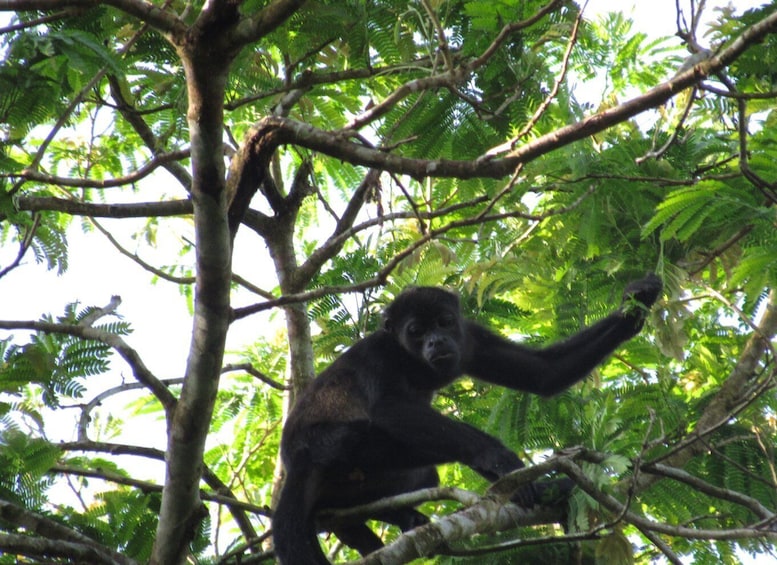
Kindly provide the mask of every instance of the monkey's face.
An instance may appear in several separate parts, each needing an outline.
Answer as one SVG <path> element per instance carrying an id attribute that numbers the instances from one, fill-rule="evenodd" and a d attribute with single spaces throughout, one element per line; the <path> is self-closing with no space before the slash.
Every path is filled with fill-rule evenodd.
<path id="1" fill-rule="evenodd" d="M 440 380 L 446 381 L 461 375 L 464 332 L 458 297 L 454 294 L 439 288 L 427 287 L 415 287 L 404 290 L 384 312 L 384 329 L 392 333 L 404 350 L 414 358 L 429 366 Z M 435 388 L 440 383 L 434 383 Z"/>
<path id="2" fill-rule="evenodd" d="M 452 377 L 461 375 L 461 343 L 463 333 L 458 313 L 442 310 L 430 316 L 428 311 L 422 315 L 409 315 L 399 329 L 398 338 L 401 344 L 408 352 L 428 365 L 441 376 Z"/>

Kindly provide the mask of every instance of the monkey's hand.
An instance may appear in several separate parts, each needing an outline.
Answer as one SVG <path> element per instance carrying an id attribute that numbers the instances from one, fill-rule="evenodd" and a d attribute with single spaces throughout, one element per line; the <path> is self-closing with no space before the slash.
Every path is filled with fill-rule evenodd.
<path id="1" fill-rule="evenodd" d="M 566 503 L 575 484 L 570 478 L 562 478 L 560 479 L 538 481 L 523 485 L 511 496 L 511 501 L 524 508 L 531 508 L 537 505 L 548 506 L 554 506 Z"/>
<path id="2" fill-rule="evenodd" d="M 540 502 L 540 494 L 534 482 L 532 482 L 521 486 L 511 497 L 510 500 L 519 506 L 528 509 L 534 508 L 533 507 Z"/>
<path id="3" fill-rule="evenodd" d="M 654 304 L 661 292 L 663 287 L 662 281 L 656 274 L 650 273 L 645 278 L 629 283 L 624 291 L 623 298 L 623 306 L 627 307 L 635 302 L 647 309 Z"/>
<path id="4" fill-rule="evenodd" d="M 628 319 L 634 322 L 634 326 L 633 330 L 635 334 L 642 328 L 645 319 L 650 308 L 656 301 L 660 295 L 663 288 L 662 280 L 655 274 L 651 273 L 642 279 L 629 283 L 624 291 L 621 309 L 621 313 Z"/>

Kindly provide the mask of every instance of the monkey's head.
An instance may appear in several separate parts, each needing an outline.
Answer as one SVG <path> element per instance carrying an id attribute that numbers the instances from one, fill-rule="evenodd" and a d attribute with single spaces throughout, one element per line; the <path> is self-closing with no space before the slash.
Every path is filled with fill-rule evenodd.
<path id="1" fill-rule="evenodd" d="M 442 378 L 451 379 L 461 375 L 462 371 L 461 365 L 464 333 L 458 297 L 452 293 L 435 287 L 413 287 L 403 291 L 384 311 L 383 328 L 392 334 L 398 342 L 410 355 L 428 365 Z"/>

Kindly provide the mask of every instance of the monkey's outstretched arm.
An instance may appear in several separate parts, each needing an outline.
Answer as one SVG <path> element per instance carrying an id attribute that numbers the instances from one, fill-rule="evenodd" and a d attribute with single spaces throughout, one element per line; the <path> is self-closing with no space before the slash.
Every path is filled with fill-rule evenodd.
<path id="1" fill-rule="evenodd" d="M 649 275 L 643 279 L 630 283 L 624 292 L 623 303 L 617 311 L 566 340 L 538 349 L 530 348 L 506 339 L 475 323 L 469 321 L 466 326 L 469 343 L 469 353 L 464 362 L 464 372 L 483 380 L 511 388 L 545 396 L 549 396 L 562 391 L 585 377 L 622 343 L 637 334 L 642 327 L 647 311 L 659 296 L 662 286 L 660 279 L 655 275 Z"/>

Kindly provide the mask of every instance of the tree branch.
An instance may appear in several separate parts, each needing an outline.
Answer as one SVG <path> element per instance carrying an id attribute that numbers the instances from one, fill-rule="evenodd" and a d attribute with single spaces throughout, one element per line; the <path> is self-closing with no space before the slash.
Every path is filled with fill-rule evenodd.
<path id="1" fill-rule="evenodd" d="M 99 341 L 113 348 L 130 366 L 136 379 L 142 383 L 158 398 L 167 412 L 176 405 L 176 399 L 165 385 L 146 367 L 137 351 L 130 347 L 121 337 L 105 331 L 89 327 L 84 327 L 76 325 L 37 321 L 16 321 L 0 320 L 0 329 L 20 329 L 38 331 L 46 333 L 55 333 L 75 336 L 83 339 Z"/>
<path id="2" fill-rule="evenodd" d="M 562 60 L 561 69 L 554 81 L 554 84 L 545 98 L 528 121 L 514 137 L 507 142 L 487 151 L 485 155 L 497 155 L 514 148 L 517 142 L 531 131 L 549 107 L 558 94 L 561 85 L 567 73 L 569 62 L 573 49 L 576 44 L 580 25 L 583 18 L 583 10 L 580 9 L 576 18 Z"/>
<path id="3" fill-rule="evenodd" d="M 702 438 L 729 421 L 735 408 L 752 400 L 754 391 L 749 384 L 757 373 L 757 369 L 767 351 L 771 351 L 771 341 L 777 334 L 777 291 L 771 290 L 763 316 L 744 348 L 735 367 L 708 404 L 697 422 L 695 427 L 675 450 L 659 459 L 664 465 L 675 468 L 682 468 L 691 458 L 706 451 L 707 447 Z M 638 491 L 643 490 L 660 478 L 655 475 L 648 476 L 642 475 L 635 486 Z M 771 376 L 755 389 L 762 390 L 770 383 Z"/>
<path id="4" fill-rule="evenodd" d="M 230 487 L 223 482 L 210 468 L 204 467 L 202 478 L 205 483 L 212 489 L 212 493 L 201 493 L 202 497 L 224 505 L 229 509 L 245 538 L 249 540 L 257 537 L 256 531 L 245 513 L 247 511 L 264 516 L 270 516 L 267 508 L 248 503 L 237 499 Z M 66 451 L 87 451 L 109 453 L 115 455 L 130 455 L 148 458 L 164 462 L 165 454 L 162 450 L 122 444 L 88 441 L 66 442 L 58 444 L 59 448 Z"/>
<path id="5" fill-rule="evenodd" d="M 593 191 L 589 190 L 574 202 L 568 206 L 552 210 L 540 215 L 527 214 L 520 211 L 507 212 L 487 215 L 477 214 L 471 217 L 451 222 L 439 228 L 431 230 L 394 255 L 381 269 L 378 273 L 371 278 L 351 285 L 329 286 L 321 287 L 303 292 L 286 294 L 276 299 L 253 305 L 234 309 L 232 319 L 238 319 L 279 306 L 317 299 L 330 294 L 339 294 L 353 292 L 358 292 L 384 284 L 390 274 L 411 254 L 431 241 L 452 230 L 458 228 L 511 218 L 521 218 L 533 221 L 540 221 L 549 217 L 566 213 L 580 205 L 587 196 Z M 372 221 L 381 223 L 383 217 Z"/>
<path id="6" fill-rule="evenodd" d="M 359 214 L 370 191 L 375 188 L 379 180 L 380 172 L 372 168 L 364 176 L 359 186 L 354 192 L 347 205 L 345 211 L 339 219 L 332 233 L 326 241 L 315 249 L 299 267 L 297 271 L 297 277 L 301 280 L 310 280 L 314 274 L 318 272 L 325 262 L 338 254 L 346 243 L 354 234 L 353 225 Z M 379 221 L 387 221 L 384 216 Z"/>
<path id="7" fill-rule="evenodd" d="M 375 565 L 389 563 L 405 563 L 418 558 L 427 557 L 436 553 L 449 543 L 470 538 L 480 533 L 491 533 L 515 528 L 521 526 L 558 522 L 561 517 L 561 512 L 543 508 L 527 510 L 512 503 L 505 503 L 489 498 L 481 498 L 477 504 L 405 533 L 396 540 L 383 548 L 370 554 L 362 559 L 353 562 L 354 565 Z"/>
<path id="8" fill-rule="evenodd" d="M 175 283 L 181 285 L 189 285 L 194 284 L 196 280 L 194 276 L 182 277 L 178 277 L 171 274 L 148 263 L 142 259 L 135 253 L 133 253 L 123 247 L 110 231 L 103 227 L 100 223 L 91 218 L 91 222 L 99 232 L 103 234 L 109 242 L 118 252 L 131 260 L 142 268 L 163 280 Z"/>
<path id="9" fill-rule="evenodd" d="M 663 534 L 688 539 L 721 540 L 754 539 L 766 537 L 777 540 L 777 532 L 767 531 L 757 528 L 756 524 L 749 527 L 720 530 L 714 529 L 698 529 L 681 526 L 674 526 L 661 523 L 642 517 L 629 510 L 628 507 L 614 497 L 601 491 L 592 480 L 588 478 L 580 466 L 569 458 L 558 458 L 558 468 L 574 480 L 580 488 L 593 498 L 609 511 L 638 528 Z"/>
<path id="10" fill-rule="evenodd" d="M 34 240 L 35 234 L 41 222 L 41 218 L 40 214 L 33 214 L 32 217 L 31 225 L 27 226 L 26 232 L 19 242 L 19 249 L 16 256 L 12 262 L 0 270 L 0 278 L 1 278 L 20 265 L 26 253 L 30 248 Z M 3 214 L 0 214 L 0 221 L 5 219 Z M 17 228 L 21 234 L 21 226 L 17 227 Z"/>
<path id="11" fill-rule="evenodd" d="M 115 101 L 117 110 L 138 134 L 154 156 L 157 158 L 161 157 L 159 143 L 157 137 L 134 106 L 125 98 L 118 78 L 112 75 L 108 75 L 108 81 L 110 88 L 111 95 Z M 162 163 L 165 169 L 188 191 L 191 187 L 191 175 L 185 167 L 174 161 L 166 161 Z"/>
<path id="12" fill-rule="evenodd" d="M 407 507 L 413 507 L 423 503 L 432 501 L 451 500 L 467 506 L 472 506 L 480 501 L 481 496 L 476 493 L 453 487 L 437 487 L 422 489 L 384 498 L 367 504 L 341 509 L 325 509 L 317 514 L 317 519 L 326 520 L 331 517 L 342 519 L 357 518 L 366 518 L 376 515 L 381 512 Z"/>
<path id="13" fill-rule="evenodd" d="M 167 35 L 180 37 L 184 35 L 188 29 L 186 24 L 171 11 L 166 8 L 171 2 L 165 2 L 164 6 L 160 7 L 151 2 L 144 0 L 106 0 L 95 4 L 105 4 L 110 5 L 130 15 L 137 17 L 139 20 L 148 24 Z M 73 0 L 67 0 L 59 4 L 70 4 Z"/>
<path id="14" fill-rule="evenodd" d="M 243 371 L 256 378 L 271 387 L 278 390 L 289 390 L 289 387 L 272 379 L 262 372 L 257 370 L 249 363 L 243 363 L 241 364 L 228 364 L 223 367 L 222 373 L 237 371 Z"/>
<path id="15" fill-rule="evenodd" d="M 114 565 L 133 565 L 137 562 L 116 554 L 111 555 L 103 548 L 97 548 L 90 544 L 70 542 L 58 540 L 51 540 L 15 534 L 0 534 L 0 548 L 5 553 L 12 555 L 22 555 L 31 557 L 62 558 L 71 563 L 82 563 Z"/>
<path id="16" fill-rule="evenodd" d="M 259 13 L 243 20 L 240 23 L 235 31 L 233 41 L 240 46 L 255 42 L 276 29 L 280 26 L 306 2 L 303 0 L 273 0 L 270 4 L 266 5 Z"/>
<path id="17" fill-rule="evenodd" d="M 10 553 L 19 553 L 23 555 L 78 558 L 84 562 L 129 565 L 134 565 L 134 561 L 101 545 L 94 540 L 56 521 L 3 500 L 0 500 L 0 517 L 3 521 L 25 529 L 28 532 L 38 534 L 40 538 L 10 534 L 0 534 L 0 549 Z"/>
<path id="18" fill-rule="evenodd" d="M 20 196 L 14 201 L 19 211 L 53 211 L 82 216 L 111 218 L 115 219 L 157 217 L 183 216 L 192 214 L 192 204 L 190 200 L 177 200 L 154 202 L 124 203 L 106 204 L 54 197 L 32 196 Z M 52 184 L 60 184 L 52 180 Z"/>
<path id="19" fill-rule="evenodd" d="M 294 80 L 276 88 L 264 90 L 258 93 L 226 103 L 224 108 L 231 111 L 260 100 L 297 91 L 308 91 L 314 86 L 328 84 L 339 83 L 344 81 L 368 79 L 374 77 L 392 75 L 402 73 L 412 69 L 423 69 L 428 70 L 431 66 L 432 62 L 429 57 L 422 57 L 402 64 L 364 68 L 350 68 L 345 70 L 325 72 L 307 71 L 302 73 Z"/>
<path id="20" fill-rule="evenodd" d="M 663 464 L 649 464 L 641 466 L 641 471 L 669 478 L 686 484 L 698 491 L 713 497 L 733 502 L 748 509 L 759 518 L 763 520 L 769 520 L 774 519 L 775 513 L 766 508 L 757 500 L 732 490 L 718 487 L 690 474 L 683 470 L 679 469 Z"/>
<path id="21" fill-rule="evenodd" d="M 505 25 L 492 43 L 479 57 L 475 58 L 465 65 L 455 68 L 449 68 L 445 73 L 410 81 L 401 86 L 382 101 L 353 119 L 346 127 L 347 130 L 357 130 L 383 116 L 401 100 L 414 93 L 442 87 L 453 88 L 455 85 L 467 81 L 473 72 L 484 65 L 493 56 L 508 37 L 517 31 L 529 27 L 547 15 L 560 5 L 560 0 L 552 0 L 526 20 Z"/>
<path id="22" fill-rule="evenodd" d="M 42 183 L 81 188 L 88 188 L 103 189 L 124 186 L 138 181 L 146 177 L 161 166 L 190 156 L 190 150 L 184 149 L 158 155 L 140 168 L 128 175 L 112 179 L 104 180 L 87 179 L 55 176 L 39 172 L 31 168 L 25 169 L 19 173 L 2 173 L 0 177 L 13 178 L 36 181 Z"/>
<path id="23" fill-rule="evenodd" d="M 122 474 L 102 469 L 98 470 L 58 464 L 51 467 L 50 472 L 93 478 L 102 480 L 135 488 L 144 493 L 161 493 L 163 489 L 162 485 L 148 481 L 144 481 L 132 478 Z M 202 499 L 253 512 L 260 515 L 268 515 L 267 508 L 238 500 L 233 497 L 201 490 L 199 495 Z"/>
<path id="24" fill-rule="evenodd" d="M 492 533 L 522 526 L 560 522 L 563 513 L 563 509 L 551 507 L 536 507 L 532 509 L 524 509 L 508 501 L 509 497 L 521 486 L 559 467 L 561 459 L 570 459 L 579 456 L 585 450 L 574 448 L 550 458 L 544 462 L 514 471 L 493 484 L 485 497 L 481 497 L 467 508 L 442 517 L 438 520 L 405 533 L 389 545 L 353 563 L 360 565 L 409 562 L 413 559 L 432 555 L 451 542 L 469 538 L 479 533 Z M 437 489 L 430 489 L 401 496 L 420 497 L 436 494 Z M 471 500 L 468 494 L 460 500 L 466 504 Z M 461 496 L 454 491 L 457 499 Z"/>
<path id="25" fill-rule="evenodd" d="M 81 406 L 81 414 L 77 429 L 77 435 L 79 442 L 89 442 L 87 431 L 88 426 L 91 421 L 91 412 L 107 398 L 120 393 L 147 387 L 143 382 L 128 382 L 108 389 L 98 394 L 90 401 L 86 404 Z M 176 385 L 182 383 L 182 379 L 168 379 L 160 382 L 166 386 Z"/>
<path id="26" fill-rule="evenodd" d="M 78 14 L 78 8 L 70 8 L 44 16 L 39 17 L 29 21 L 11 25 L 0 28 L 0 35 L 30 28 L 67 18 L 67 17 Z"/>
<path id="27" fill-rule="evenodd" d="M 633 117 L 648 109 L 662 105 L 676 94 L 696 84 L 730 64 L 749 47 L 777 29 L 777 13 L 773 13 L 747 29 L 727 47 L 711 57 L 643 94 L 615 107 L 603 111 L 570 125 L 540 137 L 510 152 L 506 157 L 498 159 L 488 155 L 469 161 L 443 159 L 431 160 L 409 158 L 389 153 L 353 142 L 347 135 L 337 135 L 288 118 L 268 117 L 257 123 L 248 134 L 247 139 L 262 140 L 264 150 L 286 144 L 298 145 L 355 164 L 411 176 L 415 178 L 436 177 L 452 177 L 467 179 L 476 177 L 501 178 L 510 174 L 516 167 L 550 151 L 588 137 Z"/>

